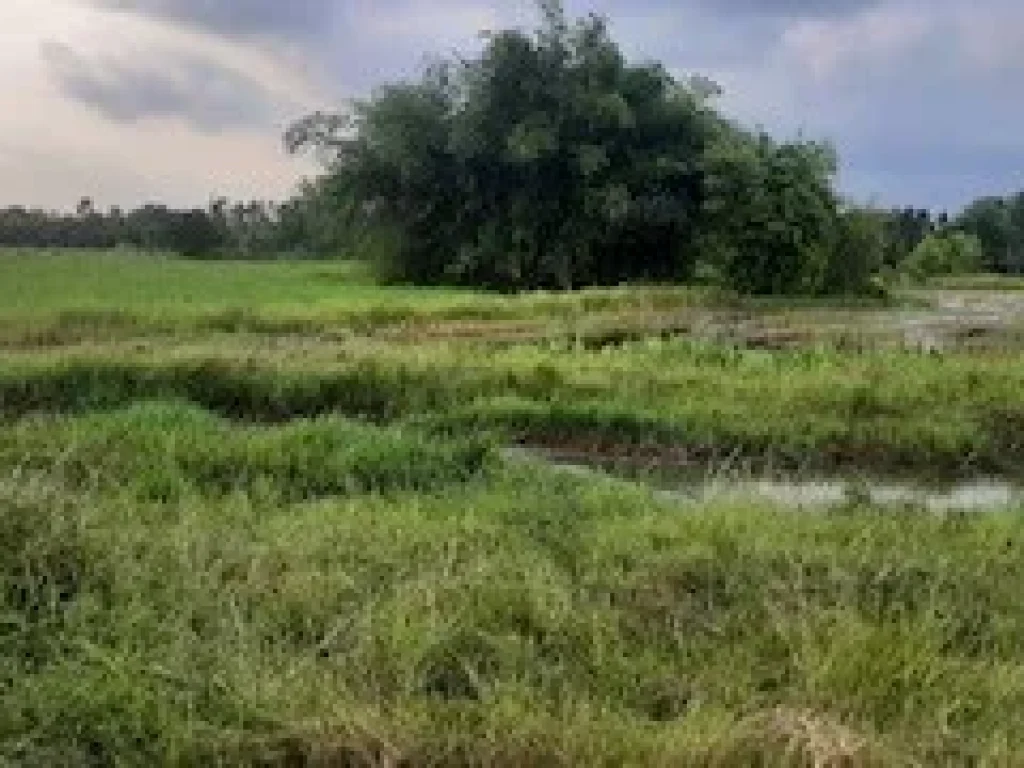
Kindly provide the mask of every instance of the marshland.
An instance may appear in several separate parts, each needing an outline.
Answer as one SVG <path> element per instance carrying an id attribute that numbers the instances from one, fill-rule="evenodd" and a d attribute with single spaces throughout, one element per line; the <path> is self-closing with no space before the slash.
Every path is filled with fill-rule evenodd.
<path id="1" fill-rule="evenodd" d="M 724 119 L 704 86 L 625 60 L 600 17 L 568 21 L 558 2 L 541 2 L 541 31 L 493 34 L 478 58 L 447 63 L 352 106 L 353 123 L 318 113 L 292 126 L 288 148 L 320 150 L 324 171 L 283 207 L 102 212 L 85 200 L 74 215 L 0 211 L 0 758 L 13 765 L 815 765 L 1011 765 L 1024 763 L 1024 298 L 1024 197 L 979 201 L 953 217 L 852 206 L 834 189 L 835 159 L 828 145 L 778 141 Z"/>

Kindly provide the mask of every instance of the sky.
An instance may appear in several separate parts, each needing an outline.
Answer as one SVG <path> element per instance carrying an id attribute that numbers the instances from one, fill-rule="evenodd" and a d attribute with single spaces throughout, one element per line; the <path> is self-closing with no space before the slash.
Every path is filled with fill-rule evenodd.
<path id="1" fill-rule="evenodd" d="M 157 200 L 176 205 L 203 204 L 212 197 L 275 198 L 287 195 L 301 178 L 316 171 L 311 161 L 287 156 L 280 137 L 291 121 L 313 110 L 342 108 L 346 99 L 367 94 L 375 84 L 415 75 L 429 54 L 474 51 L 482 29 L 535 25 L 532 0 L 0 0 L 0 203 L 70 209 L 85 195 L 101 206 L 130 206 Z M 1024 1 L 1007 0 L 567 0 L 569 13 L 599 12 L 610 19 L 613 33 L 631 59 L 661 61 L 675 73 L 707 75 L 724 87 L 720 107 L 731 116 L 785 138 L 800 136 L 833 141 L 841 156 L 840 189 L 855 202 L 955 210 L 977 196 L 1012 192 L 1024 187 Z"/>

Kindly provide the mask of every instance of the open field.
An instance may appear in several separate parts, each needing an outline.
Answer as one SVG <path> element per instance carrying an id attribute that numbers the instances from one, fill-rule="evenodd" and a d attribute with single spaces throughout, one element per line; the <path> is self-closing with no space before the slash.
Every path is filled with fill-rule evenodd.
<path id="1" fill-rule="evenodd" d="M 0 265 L 0 764 L 498 765 L 1012 765 L 1024 762 L 1024 517 L 1017 503 L 967 513 L 876 501 L 859 489 L 876 482 L 1024 481 L 1024 347 L 1017 292 L 973 284 L 858 305 L 743 301 L 702 288 L 636 288 L 513 297 L 377 286 L 347 264 L 196 264 L 131 256 L 6 254 Z M 799 510 L 779 499 L 737 495 L 685 503 L 663 491 L 665 478 L 704 475 L 824 476 L 849 485 L 849 494 Z M 542 457 L 610 467 L 616 473 L 566 471 Z"/>
<path id="2" fill-rule="evenodd" d="M 957 290 L 905 292 L 890 301 L 745 299 L 705 287 L 614 288 L 566 294 L 538 292 L 511 297 L 461 290 L 374 286 L 364 268 L 347 262 L 190 262 L 130 253 L 43 253 L 11 251 L 0 254 L 0 349 L 66 348 L 80 344 L 160 339 L 165 344 L 208 339 L 215 334 L 245 334 L 336 341 L 359 337 L 417 344 L 427 341 L 479 341 L 491 345 L 567 340 L 592 345 L 656 336 L 699 340 L 770 349 L 816 346 L 854 350 L 888 348 L 971 348 L 1006 351 L 1024 349 L 1024 297 L 1010 278 L 1007 292 L 977 290 L 969 283 Z"/>

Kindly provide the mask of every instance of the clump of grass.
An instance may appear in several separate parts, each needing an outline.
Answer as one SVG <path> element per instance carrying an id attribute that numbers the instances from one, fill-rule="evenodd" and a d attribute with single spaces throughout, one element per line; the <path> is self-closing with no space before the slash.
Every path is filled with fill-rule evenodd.
<path id="1" fill-rule="evenodd" d="M 171 403 L 142 403 L 117 411 L 66 419 L 35 418 L 0 434 L 0 468 L 18 472 L 36 472 L 59 477 L 70 487 L 81 489 L 132 487 L 142 499 L 165 500 L 179 498 L 188 493 L 223 494 L 235 491 L 263 492 L 285 500 L 300 500 L 342 494 L 428 489 L 469 480 L 494 463 L 491 448 L 485 441 L 469 438 L 440 442 L 408 430 L 380 428 L 332 417 L 275 427 L 238 427 L 194 406 Z"/>

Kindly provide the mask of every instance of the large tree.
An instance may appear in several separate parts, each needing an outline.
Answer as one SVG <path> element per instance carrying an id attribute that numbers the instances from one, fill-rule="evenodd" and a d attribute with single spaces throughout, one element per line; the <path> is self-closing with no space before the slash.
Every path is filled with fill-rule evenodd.
<path id="1" fill-rule="evenodd" d="M 418 81 L 384 86 L 340 115 L 315 114 L 295 124 L 286 137 L 291 150 L 314 147 L 328 163 L 327 183 L 341 216 L 394 244 L 387 270 L 395 278 L 423 283 L 460 283 L 506 289 L 610 284 L 632 279 L 685 280 L 701 258 L 714 253 L 732 285 L 753 292 L 821 291 L 836 234 L 837 202 L 831 186 L 835 163 L 829 148 L 809 143 L 779 144 L 763 136 L 750 135 L 723 119 L 711 106 L 718 87 L 706 79 L 677 80 L 659 64 L 629 64 L 600 16 L 569 22 L 558 0 L 540 2 L 542 25 L 533 33 L 510 29 L 490 35 L 478 58 L 438 62 Z"/>
<path id="2" fill-rule="evenodd" d="M 509 29 L 490 36 L 481 55 L 472 61 L 437 62 L 419 82 L 390 85 L 377 90 L 370 99 L 356 102 L 345 117 L 316 115 L 297 124 L 288 135 L 291 148 L 315 146 L 329 157 L 331 188 L 338 195 L 340 211 L 398 242 L 391 268 L 395 277 L 421 282 L 456 282 L 504 288 L 557 287 L 616 281 L 640 275 L 656 278 L 684 277 L 692 267 L 695 218 L 701 203 L 701 156 L 715 129 L 716 119 L 696 95 L 678 84 L 659 66 L 629 66 L 610 37 L 604 20 L 593 16 L 570 25 L 557 1 L 541 3 L 543 26 L 534 34 Z"/>

